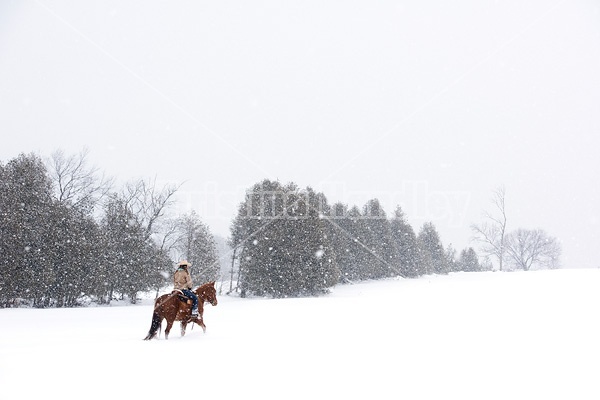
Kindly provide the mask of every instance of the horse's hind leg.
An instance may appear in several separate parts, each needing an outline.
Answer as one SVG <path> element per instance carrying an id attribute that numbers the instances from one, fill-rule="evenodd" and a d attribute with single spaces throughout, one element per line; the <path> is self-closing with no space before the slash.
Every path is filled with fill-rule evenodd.
<path id="1" fill-rule="evenodd" d="M 201 316 L 194 320 L 194 322 L 195 322 L 203 329 L 203 333 L 207 332 L 206 331 L 206 326 L 203 321 L 203 317 Z"/>
<path id="2" fill-rule="evenodd" d="M 165 339 L 168 339 L 169 334 L 173 324 L 174 320 L 167 320 L 167 325 L 165 331 Z"/>
<path id="3" fill-rule="evenodd" d="M 181 321 L 181 335 L 182 337 L 185 336 L 186 330 L 187 322 Z"/>

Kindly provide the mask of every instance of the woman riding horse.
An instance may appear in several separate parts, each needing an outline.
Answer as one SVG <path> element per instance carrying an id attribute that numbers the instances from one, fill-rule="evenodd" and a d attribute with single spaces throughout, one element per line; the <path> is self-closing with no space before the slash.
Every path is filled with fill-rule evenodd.
<path id="1" fill-rule="evenodd" d="M 181 335 L 184 336 L 186 327 L 189 322 L 196 323 L 201 326 L 204 332 L 207 330 L 203 320 L 203 306 L 205 301 L 214 306 L 218 304 L 216 295 L 215 282 L 213 281 L 202 285 L 193 291 L 199 298 L 198 306 L 199 308 L 199 315 L 193 318 L 190 313 L 190 306 L 187 300 L 179 292 L 175 291 L 169 294 L 164 294 L 155 300 L 155 306 L 153 312 L 151 327 L 144 340 L 149 340 L 155 337 L 158 333 L 163 319 L 167 319 L 167 325 L 165 331 L 165 339 L 167 339 L 172 326 L 175 321 L 181 321 Z"/>

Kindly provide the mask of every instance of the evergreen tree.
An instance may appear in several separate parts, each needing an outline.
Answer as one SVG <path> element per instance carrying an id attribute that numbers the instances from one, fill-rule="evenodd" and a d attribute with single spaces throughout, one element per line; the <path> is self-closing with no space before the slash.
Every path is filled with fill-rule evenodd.
<path id="1" fill-rule="evenodd" d="M 370 256 L 366 257 L 368 261 L 363 266 L 365 269 L 365 277 L 368 279 L 380 279 L 393 276 L 399 274 L 399 270 L 393 265 L 394 260 L 398 258 L 396 247 L 392 245 L 392 237 L 390 223 L 378 199 L 372 199 L 367 202 L 363 208 L 361 223 L 361 229 L 363 233 L 363 243 L 366 250 Z"/>
<path id="2" fill-rule="evenodd" d="M 101 297 L 108 303 L 112 300 L 115 292 L 124 295 L 128 295 L 132 302 L 136 301 L 137 292 L 150 288 L 146 280 L 145 267 L 151 253 L 149 244 L 146 240 L 146 231 L 136 219 L 134 214 L 128 206 L 126 201 L 113 193 L 105 207 L 105 214 L 102 225 L 103 243 L 106 255 L 104 268 L 99 273 L 100 281 L 97 282 Z"/>
<path id="3" fill-rule="evenodd" d="M 107 302 L 117 293 L 134 301 L 138 292 L 156 286 L 159 280 L 164 280 L 158 269 L 157 260 L 164 262 L 166 252 L 157 248 L 153 238 L 156 225 L 175 189 L 169 188 L 159 192 L 145 184 L 131 185 L 123 196 L 113 195 L 106 203 L 104 216 L 100 224 L 92 217 L 93 206 L 106 189 L 107 181 L 95 186 L 94 170 L 87 169 L 81 163 L 55 163 L 55 180 L 51 180 L 45 165 L 37 155 L 21 155 L 4 165 L 0 164 L 0 306 L 13 306 L 23 303 L 38 307 L 58 307 L 78 305 L 80 300 L 88 296 Z"/>
<path id="4" fill-rule="evenodd" d="M 93 267 L 97 262 L 97 256 L 101 253 L 99 228 L 96 222 L 90 217 L 81 214 L 77 208 L 70 208 L 56 200 L 54 211 L 49 219 L 48 242 L 47 248 L 48 252 L 47 259 L 51 266 L 55 278 L 52 282 L 46 281 L 47 290 L 45 306 L 70 307 L 77 305 L 80 296 L 91 293 L 93 278 Z"/>
<path id="5" fill-rule="evenodd" d="M 0 304 L 9 305 L 10 299 L 22 298 L 35 307 L 57 307 L 77 305 L 77 300 L 83 295 L 89 293 L 90 285 L 90 266 L 94 263 L 99 252 L 98 230 L 95 221 L 83 212 L 81 207 L 54 198 L 51 181 L 44 165 L 40 158 L 34 155 L 21 155 L 2 168 L 0 194 L 0 226 L 2 242 L 0 259 L 3 283 L 0 290 Z"/>
<path id="6" fill-rule="evenodd" d="M 401 276 L 408 277 L 418 277 L 422 272 L 419 265 L 419 249 L 416 235 L 413 229 L 406 220 L 403 212 L 399 206 L 398 206 L 390 223 L 390 229 L 392 240 L 392 244 L 395 248 L 396 256 L 395 264 Z"/>
<path id="7" fill-rule="evenodd" d="M 334 252 L 337 263 L 340 270 L 340 278 L 341 282 L 350 282 L 358 278 L 358 270 L 356 262 L 356 254 L 358 251 L 358 247 L 355 241 L 354 224 L 350 216 L 348 208 L 345 204 L 339 203 L 335 203 L 331 208 L 330 214 L 327 216 L 329 236 L 331 241 L 332 251 Z M 355 208 L 355 214 L 360 217 L 360 212 Z"/>
<path id="8" fill-rule="evenodd" d="M 357 206 L 353 206 L 348 212 L 347 225 L 347 231 L 351 236 L 348 244 L 347 255 L 348 263 L 342 272 L 347 279 L 351 281 L 369 279 L 369 275 L 370 269 L 366 267 L 370 262 L 373 257 L 369 252 L 367 247 L 364 243 L 367 239 L 368 235 L 367 230 L 363 223 L 363 215 Z"/>
<path id="9" fill-rule="evenodd" d="M 240 209 L 232 228 L 232 242 L 238 246 L 240 265 L 240 286 L 244 296 L 247 292 L 261 296 L 266 295 L 277 297 L 312 295 L 320 293 L 337 282 L 339 273 L 331 247 L 328 234 L 329 230 L 325 228 L 321 213 L 326 207 L 326 200 L 322 194 L 317 194 L 310 188 L 300 192 L 294 184 L 282 185 L 276 182 L 266 180 L 253 186 L 247 195 L 245 203 Z"/>
<path id="10" fill-rule="evenodd" d="M 5 304 L 13 301 L 18 298 L 27 298 L 35 300 L 34 305 L 39 305 L 47 284 L 52 283 L 56 278 L 50 265 L 47 260 L 47 233 L 49 218 L 52 207 L 51 184 L 42 160 L 34 154 L 26 155 L 22 154 L 10 161 L 2 169 L 0 211 L 0 235 L 2 242 L 2 252 L 0 256 L 1 283 L 0 296 Z"/>
<path id="11" fill-rule="evenodd" d="M 272 263 L 268 261 L 269 247 L 273 236 L 268 234 L 276 232 L 276 226 L 282 219 L 284 211 L 283 187 L 279 182 L 265 180 L 255 185 L 247 191 L 245 200 L 240 206 L 236 217 L 231 228 L 232 243 L 238 254 L 240 271 L 238 284 L 243 297 L 249 292 L 261 296 L 268 293 L 269 282 L 262 278 L 272 276 L 270 272 L 273 268 Z"/>
<path id="12" fill-rule="evenodd" d="M 446 254 L 437 231 L 433 223 L 429 222 L 423 225 L 419 233 L 418 238 L 422 251 L 422 255 L 426 261 L 426 265 L 429 264 L 426 269 L 426 273 L 445 274 L 449 272 L 449 268 Z"/>
<path id="13" fill-rule="evenodd" d="M 478 257 L 475 251 L 471 246 L 467 249 L 463 249 L 461 252 L 460 257 L 457 263 L 459 266 L 459 270 L 467 272 L 478 272 L 482 270 Z"/>
<path id="14" fill-rule="evenodd" d="M 300 218 L 296 228 L 296 238 L 297 252 L 296 259 L 300 260 L 299 267 L 295 269 L 299 272 L 295 291 L 301 295 L 315 295 L 325 292 L 339 281 L 340 272 L 329 234 L 328 223 L 324 218 L 331 212 L 324 194 L 315 192 L 312 188 L 308 188 L 300 193 L 298 214 Z"/>

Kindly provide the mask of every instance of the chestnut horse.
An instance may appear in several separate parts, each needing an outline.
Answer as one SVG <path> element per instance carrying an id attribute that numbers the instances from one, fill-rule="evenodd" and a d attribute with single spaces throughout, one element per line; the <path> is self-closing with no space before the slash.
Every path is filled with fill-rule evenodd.
<path id="1" fill-rule="evenodd" d="M 217 305 L 215 282 L 213 281 L 200 286 L 194 291 L 198 298 L 198 309 L 199 313 L 198 317 L 191 317 L 191 299 L 188 299 L 178 291 L 174 291 L 169 294 L 164 294 L 156 299 L 150 330 L 144 340 L 149 340 L 155 337 L 161 327 L 163 318 L 167 320 L 167 325 L 165 331 L 165 338 L 167 340 L 174 321 L 181 321 L 181 335 L 184 336 L 186 327 L 189 322 L 196 323 L 201 326 L 205 333 L 206 327 L 203 321 L 203 310 L 204 302 L 209 302 L 213 307 Z"/>

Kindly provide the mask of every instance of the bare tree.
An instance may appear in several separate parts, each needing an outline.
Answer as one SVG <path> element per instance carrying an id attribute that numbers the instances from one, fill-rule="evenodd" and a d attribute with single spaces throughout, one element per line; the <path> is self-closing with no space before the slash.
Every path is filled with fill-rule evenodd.
<path id="1" fill-rule="evenodd" d="M 528 271 L 534 266 L 545 268 L 558 268 L 561 249 L 559 242 L 555 238 L 548 235 L 541 229 L 531 230 L 519 229 L 507 235 L 506 240 L 506 251 L 510 262 L 516 267 Z"/>
<path id="2" fill-rule="evenodd" d="M 54 186 L 55 195 L 59 202 L 64 203 L 70 203 L 75 207 L 82 207 L 93 209 L 97 202 L 107 195 L 113 183 L 113 179 L 105 177 L 104 174 L 100 174 L 98 168 L 93 166 L 88 166 L 88 150 L 84 149 L 79 154 L 66 156 L 62 150 L 57 150 L 53 152 L 48 162 L 48 170 Z"/>
<path id="3" fill-rule="evenodd" d="M 157 244 L 160 250 L 164 251 L 168 254 L 172 254 L 176 249 L 180 236 L 181 224 L 179 219 L 175 218 L 168 218 L 165 222 L 161 224 L 161 230 L 160 235 L 161 237 L 157 239 Z"/>
<path id="4" fill-rule="evenodd" d="M 154 226 L 161 217 L 163 217 L 166 210 L 173 201 L 173 197 L 179 187 L 174 185 L 166 185 L 161 189 L 157 189 L 156 184 L 156 180 L 152 181 L 138 180 L 140 181 L 131 182 L 125 185 L 123 189 L 122 198 L 135 216 L 139 224 L 145 228 L 145 239 L 150 238 L 155 232 Z"/>
<path id="5" fill-rule="evenodd" d="M 499 266 L 499 270 L 502 271 L 506 247 L 505 241 L 507 221 L 505 202 L 505 196 L 506 192 L 504 186 L 502 186 L 495 190 L 492 200 L 495 209 L 494 214 L 486 211 L 484 214 L 486 221 L 480 224 L 475 224 L 471 226 L 474 235 L 474 239 L 482 245 L 481 251 L 484 256 L 488 256 L 494 257 L 498 260 Z"/>

